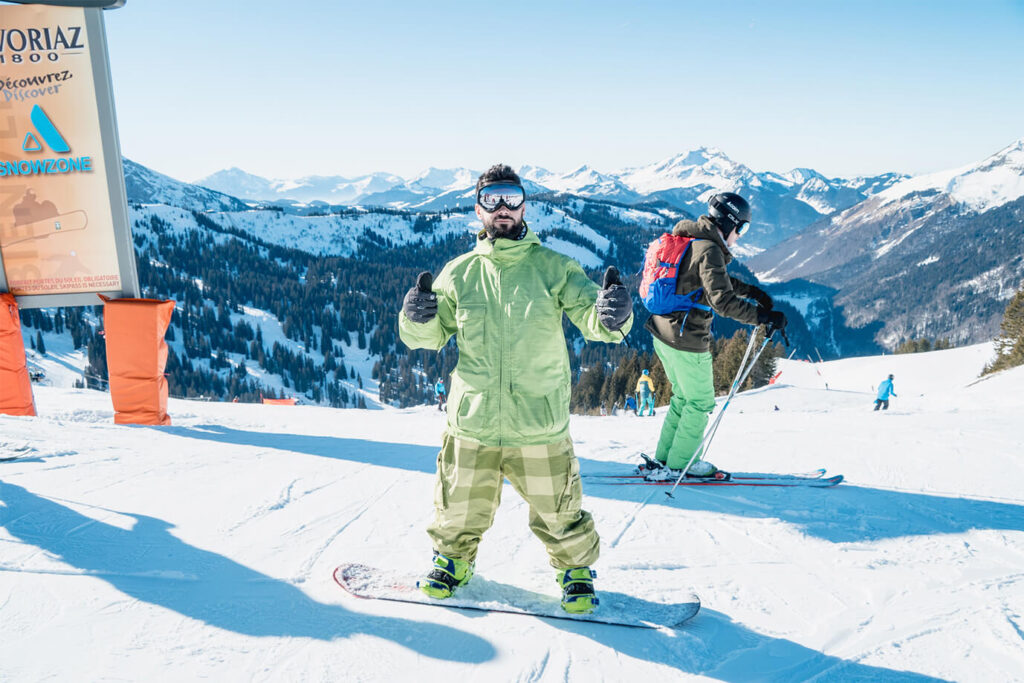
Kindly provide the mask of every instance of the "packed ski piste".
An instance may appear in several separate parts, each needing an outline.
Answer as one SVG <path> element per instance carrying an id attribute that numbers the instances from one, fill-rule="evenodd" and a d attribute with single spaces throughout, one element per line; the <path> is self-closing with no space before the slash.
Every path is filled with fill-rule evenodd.
<path id="1" fill-rule="evenodd" d="M 467 675 L 496 680 L 676 680 L 682 673 L 719 680 L 1012 680 L 1022 678 L 1024 511 L 1012 482 L 1022 471 L 1010 425 L 1023 408 L 1020 368 L 970 385 L 991 345 L 906 357 L 807 363 L 780 361 L 787 383 L 739 392 L 769 343 L 786 339 L 786 318 L 766 292 L 727 274 L 732 249 L 751 226 L 751 207 L 730 191 L 711 195 L 706 216 L 682 221 L 648 245 L 637 298 L 652 314 L 645 327 L 671 386 L 671 398 L 656 412 L 655 384 L 643 369 L 621 415 L 569 418 L 570 372 L 562 314 L 589 340 L 622 344 L 633 327 L 633 296 L 611 265 L 598 286 L 573 259 L 545 247 L 525 222 L 526 190 L 513 169 L 498 163 L 478 177 L 475 209 L 482 226 L 472 250 L 412 282 L 397 315 L 401 339 L 411 349 L 441 349 L 454 337 L 460 356 L 453 374 L 434 383 L 435 407 L 400 411 L 386 407 L 351 420 L 326 408 L 175 403 L 175 427 L 116 429 L 92 392 L 43 391 L 40 404 L 55 417 L 26 421 L 0 416 L 0 672 L 5 679 L 141 677 L 157 666 L 165 676 L 277 680 L 446 680 Z M 728 393 L 715 397 L 710 347 L 715 315 L 754 327 Z M 916 387 L 890 409 L 896 373 Z M 976 432 L 949 432 L 951 422 L 969 420 Z"/>

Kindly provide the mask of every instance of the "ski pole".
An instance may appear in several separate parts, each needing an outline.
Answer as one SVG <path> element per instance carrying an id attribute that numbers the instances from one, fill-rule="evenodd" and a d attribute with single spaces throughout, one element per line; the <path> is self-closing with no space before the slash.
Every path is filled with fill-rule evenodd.
<path id="1" fill-rule="evenodd" d="M 683 469 L 672 488 L 666 495 L 671 498 L 674 491 L 678 486 L 693 463 L 698 459 L 698 453 L 703 457 L 711 442 L 725 412 L 738 389 L 749 375 L 763 351 L 771 340 L 771 336 L 767 334 L 759 349 L 747 365 L 746 360 L 750 353 L 756 340 L 756 332 L 751 335 L 745 355 L 729 393 L 712 426 L 706 433 L 701 442 L 695 450 L 694 455 Z"/>

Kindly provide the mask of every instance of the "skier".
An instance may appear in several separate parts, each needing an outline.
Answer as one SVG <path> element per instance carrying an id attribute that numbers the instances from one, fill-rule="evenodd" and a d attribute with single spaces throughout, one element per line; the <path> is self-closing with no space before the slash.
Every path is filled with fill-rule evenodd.
<path id="1" fill-rule="evenodd" d="M 505 477 L 530 506 L 530 528 L 544 543 L 562 589 L 562 608 L 571 613 L 590 613 L 597 605 L 591 566 L 599 555 L 599 540 L 591 514 L 581 509 L 582 487 L 569 429 L 570 366 L 561 322 L 563 312 L 588 340 L 620 343 L 632 325 L 632 299 L 610 266 L 601 288 L 588 278 L 577 262 L 543 246 L 524 221 L 525 191 L 519 177 L 508 165 L 494 165 L 477 180 L 475 213 L 483 225 L 473 250 L 448 262 L 435 280 L 425 271 L 405 297 L 399 319 L 400 338 L 411 348 L 441 349 L 454 334 L 459 348 L 458 364 L 452 375 L 446 430 L 437 463 L 434 520 L 427 529 L 434 548 L 433 566 L 417 586 L 430 597 L 444 599 L 471 579 L 481 535 L 492 525 Z"/>
<path id="2" fill-rule="evenodd" d="M 630 411 L 635 415 L 638 415 L 637 404 L 636 399 L 634 395 L 627 395 L 624 400 L 624 406 L 625 410 Z"/>
<path id="3" fill-rule="evenodd" d="M 437 400 L 437 406 L 439 411 L 443 411 L 446 403 L 446 389 L 442 378 L 438 378 L 438 379 L 434 386 L 435 399 Z"/>
<path id="4" fill-rule="evenodd" d="M 889 408 L 889 396 L 897 396 L 894 391 L 893 378 L 893 374 L 889 374 L 887 378 L 880 383 L 873 410 L 878 411 L 880 407 L 885 411 Z"/>
<path id="5" fill-rule="evenodd" d="M 644 408 L 649 408 L 649 415 L 654 416 L 655 397 L 654 386 L 649 374 L 649 369 L 643 369 L 640 377 L 638 380 L 635 391 L 638 397 L 639 406 L 639 416 L 644 416 Z"/>
<path id="6" fill-rule="evenodd" d="M 733 257 L 730 249 L 750 226 L 750 205 L 736 193 L 723 192 L 710 196 L 708 214 L 695 221 L 683 220 L 674 225 L 671 235 L 692 238 L 682 253 L 675 279 L 675 295 L 689 295 L 691 303 L 687 310 L 650 316 L 645 328 L 653 334 L 655 350 L 662 362 L 672 386 L 672 395 L 655 454 L 656 460 L 662 467 L 648 474 L 649 478 L 662 479 L 677 478 L 682 470 L 695 477 L 714 477 L 718 470 L 714 465 L 700 459 L 702 454 L 697 451 L 715 401 L 710 343 L 713 314 L 717 313 L 751 325 L 768 323 L 771 332 L 785 328 L 787 322 L 784 313 L 773 310 L 772 298 L 760 289 L 731 277 L 726 267 Z M 756 306 L 743 299 L 754 299 Z"/>

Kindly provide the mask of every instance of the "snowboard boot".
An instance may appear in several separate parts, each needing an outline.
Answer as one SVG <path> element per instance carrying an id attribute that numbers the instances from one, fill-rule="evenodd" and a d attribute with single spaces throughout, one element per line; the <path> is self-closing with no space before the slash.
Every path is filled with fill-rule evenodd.
<path id="1" fill-rule="evenodd" d="M 433 567 L 424 579 L 417 581 L 417 588 L 429 597 L 437 599 L 443 599 L 451 597 L 455 589 L 468 583 L 474 572 L 474 564 L 457 558 L 450 558 L 435 551 L 433 558 Z"/>
<path id="2" fill-rule="evenodd" d="M 578 567 L 558 571 L 557 580 L 563 590 L 561 605 L 566 612 L 573 614 L 589 614 L 597 608 L 599 601 L 594 591 L 593 580 L 596 576 L 596 572 L 587 567 Z"/>

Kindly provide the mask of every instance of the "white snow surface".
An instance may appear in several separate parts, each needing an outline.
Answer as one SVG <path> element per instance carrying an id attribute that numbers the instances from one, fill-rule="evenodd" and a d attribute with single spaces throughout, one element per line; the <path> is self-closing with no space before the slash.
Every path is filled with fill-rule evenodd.
<path id="1" fill-rule="evenodd" d="M 848 479 L 835 489 L 684 488 L 669 500 L 661 487 L 609 486 L 584 478 L 584 507 L 593 513 L 603 542 L 596 586 L 610 598 L 616 591 L 659 603 L 696 591 L 703 611 L 680 631 L 657 631 L 354 599 L 332 582 L 331 570 L 344 561 L 408 570 L 411 581 L 428 567 L 431 548 L 424 529 L 432 514 L 433 473 L 443 417 L 432 408 L 360 410 L 169 401 L 173 427 L 115 426 L 107 393 L 36 386 L 37 418 L 0 416 L 0 457 L 22 456 L 0 464 L 0 680 L 437 681 L 1024 681 L 1024 466 L 1020 420 L 1024 412 L 1024 367 L 977 381 L 991 344 L 924 354 L 849 359 L 826 363 L 782 361 L 778 384 L 737 395 L 724 418 L 708 458 L 726 470 L 802 471 L 824 466 Z M 478 576 L 527 591 L 558 594 L 542 544 L 528 531 L 528 508 L 508 486 L 493 527 L 484 537 L 477 564 Z M 652 452 L 665 410 L 656 417 L 572 417 L 572 429 L 583 474 L 626 468 L 640 450 Z M 874 386 L 892 372 L 897 394 L 888 412 L 873 412 Z"/>

